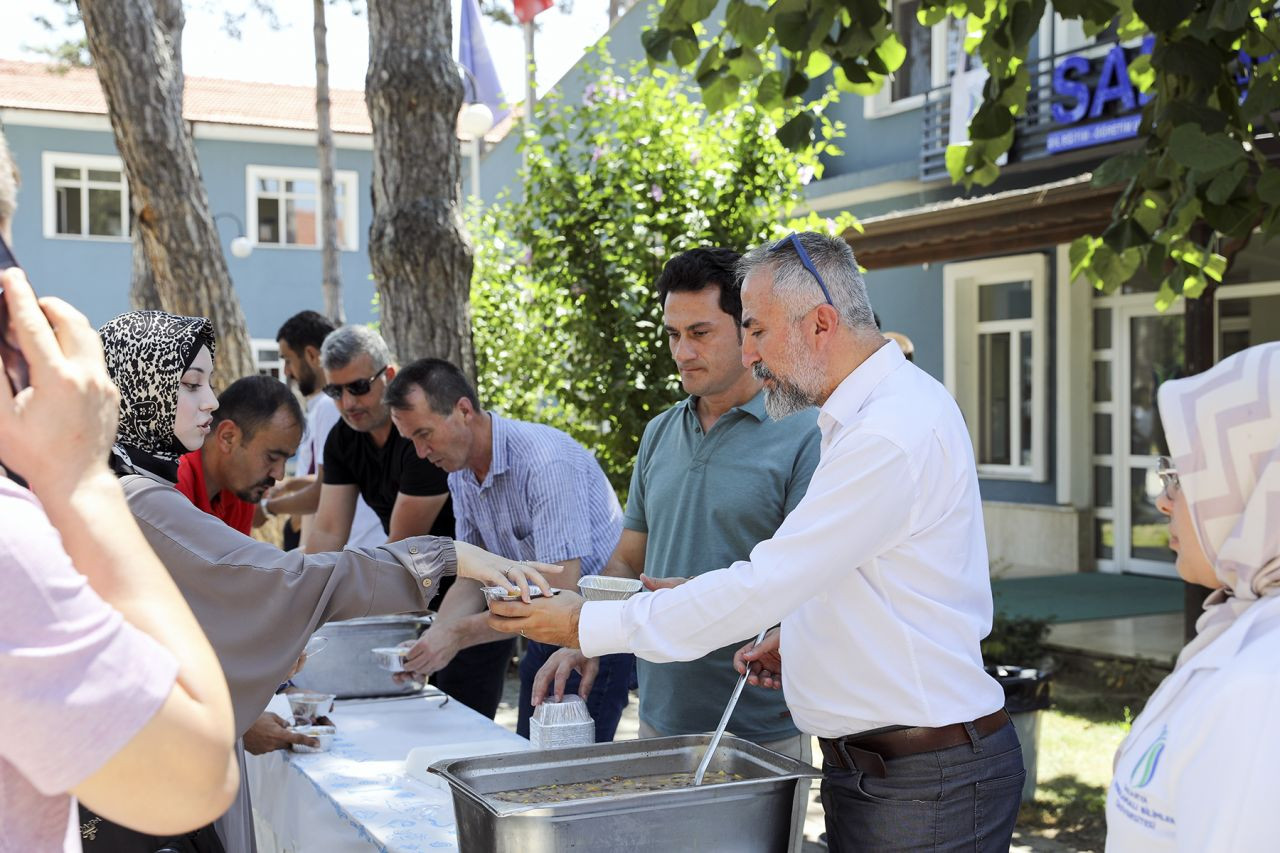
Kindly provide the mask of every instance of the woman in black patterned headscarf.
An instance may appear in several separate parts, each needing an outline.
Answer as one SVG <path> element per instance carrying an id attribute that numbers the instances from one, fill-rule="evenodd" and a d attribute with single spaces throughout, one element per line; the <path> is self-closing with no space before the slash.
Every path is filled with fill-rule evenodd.
<path id="1" fill-rule="evenodd" d="M 120 424 L 111 462 L 118 474 L 133 473 L 140 468 L 176 482 L 178 457 L 202 446 L 218 403 L 210 385 L 215 345 L 213 326 L 207 318 L 185 317 L 157 311 L 139 311 L 122 314 L 100 328 L 108 370 L 121 393 Z"/>

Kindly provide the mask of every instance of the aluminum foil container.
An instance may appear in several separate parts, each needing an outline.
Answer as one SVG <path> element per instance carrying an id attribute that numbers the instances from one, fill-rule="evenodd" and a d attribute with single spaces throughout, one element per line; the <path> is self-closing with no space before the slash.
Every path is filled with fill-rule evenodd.
<path id="1" fill-rule="evenodd" d="M 559 702 L 548 699 L 539 704 L 530 718 L 530 741 L 536 749 L 552 749 L 588 745 L 595 742 L 595 724 L 582 697 L 570 694 Z"/>
<path id="2" fill-rule="evenodd" d="M 334 694 L 325 694 L 306 692 L 286 693 L 296 725 L 310 725 L 317 717 L 322 716 L 333 709 Z"/>
<path id="3" fill-rule="evenodd" d="M 314 738 L 319 742 L 318 746 L 314 747 L 299 743 L 291 744 L 291 749 L 296 752 L 305 753 L 319 753 L 328 751 L 332 745 L 336 730 L 335 726 L 313 725 L 291 726 L 290 731 L 303 735 Z"/>
<path id="4" fill-rule="evenodd" d="M 636 579 L 588 575 L 579 579 L 578 586 L 583 597 L 588 601 L 605 600 L 625 600 L 643 589 L 643 584 Z"/>
<path id="5" fill-rule="evenodd" d="M 404 662 L 410 650 L 410 647 L 379 647 L 371 650 L 377 664 L 382 669 L 395 673 L 405 671 Z"/>
<path id="6" fill-rule="evenodd" d="M 521 595 L 518 590 L 514 592 L 503 586 L 486 586 L 481 589 L 488 601 L 514 601 L 521 600 Z M 545 596 L 543 592 L 537 585 L 529 585 L 530 598 Z M 559 590 L 552 589 L 549 595 L 555 595 Z"/>

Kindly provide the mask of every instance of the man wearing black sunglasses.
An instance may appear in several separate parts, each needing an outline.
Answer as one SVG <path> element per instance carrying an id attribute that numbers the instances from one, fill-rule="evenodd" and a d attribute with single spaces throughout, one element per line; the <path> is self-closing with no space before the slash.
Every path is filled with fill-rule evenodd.
<path id="1" fill-rule="evenodd" d="M 326 383 L 321 390 L 336 402 L 342 420 L 333 427 L 324 446 L 320 499 L 313 524 L 302 546 L 308 554 L 343 548 L 350 532 L 358 495 L 377 513 L 389 542 L 420 534 L 453 536 L 455 521 L 445 471 L 417 455 L 411 442 L 398 433 L 382 395 L 398 369 L 384 340 L 367 326 L 348 325 L 331 332 L 321 345 L 320 359 Z M 470 647 L 432 677 L 435 684 L 458 701 L 492 719 L 500 702 L 506 669 L 514 653 L 514 640 L 502 640 Z M 436 605 L 453 583 L 447 580 L 440 584 Z"/>
<path id="2" fill-rule="evenodd" d="M 326 381 L 321 390 L 336 402 L 342 419 L 332 430 L 324 446 L 323 483 L 314 525 L 303 545 L 307 553 L 319 553 L 344 548 L 354 516 L 357 496 L 362 496 L 379 518 L 390 542 L 421 534 L 452 536 L 454 523 L 444 471 L 417 457 L 411 443 L 399 436 L 381 399 L 386 384 L 397 372 L 387 345 L 377 333 L 367 327 L 351 325 L 335 330 L 326 337 L 320 353 Z"/>

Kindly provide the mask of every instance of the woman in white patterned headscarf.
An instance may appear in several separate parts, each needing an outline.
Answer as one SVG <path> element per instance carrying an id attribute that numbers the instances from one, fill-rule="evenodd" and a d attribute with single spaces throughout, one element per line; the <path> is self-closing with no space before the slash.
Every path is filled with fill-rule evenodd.
<path id="1" fill-rule="evenodd" d="M 1249 348 L 1202 374 L 1162 384 L 1157 399 L 1171 454 L 1158 468 L 1166 488 L 1156 505 L 1170 518 L 1171 547 L 1177 554 L 1178 573 L 1187 581 L 1214 589 L 1197 624 L 1197 636 L 1183 650 L 1173 673 L 1158 687 L 1117 753 L 1114 778 L 1107 799 L 1108 851 L 1210 850 L 1271 850 L 1277 847 L 1274 794 L 1280 787 L 1280 342 Z"/>

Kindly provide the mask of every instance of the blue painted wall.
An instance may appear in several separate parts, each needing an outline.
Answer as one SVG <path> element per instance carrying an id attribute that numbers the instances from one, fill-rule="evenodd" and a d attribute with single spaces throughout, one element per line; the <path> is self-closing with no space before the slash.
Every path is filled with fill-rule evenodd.
<path id="1" fill-rule="evenodd" d="M 14 249 L 40 293 L 60 296 L 83 310 L 96 327 L 127 309 L 131 272 L 131 242 L 126 239 L 45 238 L 42 233 L 43 199 L 42 151 L 93 154 L 116 154 L 110 132 L 60 130 L 10 124 L 5 127 L 5 134 L 23 179 L 14 224 Z M 272 338 L 281 323 L 298 310 L 321 308 L 321 254 L 318 249 L 257 246 L 247 259 L 237 259 L 226 252 L 228 267 L 252 337 Z M 316 168 L 316 155 L 313 147 L 198 139 L 195 146 L 213 214 L 230 213 L 247 226 L 246 167 L 250 165 Z M 367 232 L 372 216 L 370 196 L 371 151 L 338 149 L 336 168 L 358 172 L 359 250 L 342 253 L 344 304 L 350 322 L 367 322 L 373 319 L 371 304 L 373 290 L 367 253 Z M 237 233 L 234 223 L 224 216 L 216 221 L 225 250 Z"/>
<path id="2" fill-rule="evenodd" d="M 913 340 L 915 363 L 940 382 L 944 381 L 943 320 L 943 263 L 871 270 L 865 274 L 870 299 L 884 330 L 903 333 Z M 1056 417 L 1055 383 L 1053 378 L 1056 374 L 1056 265 L 1050 263 L 1050 276 L 1046 293 L 1049 335 L 1045 387 L 1049 390 L 1048 409 L 1048 477 L 1045 482 L 1033 483 L 1015 480 L 979 479 L 983 499 L 1056 505 L 1056 431 L 1053 427 Z"/>

